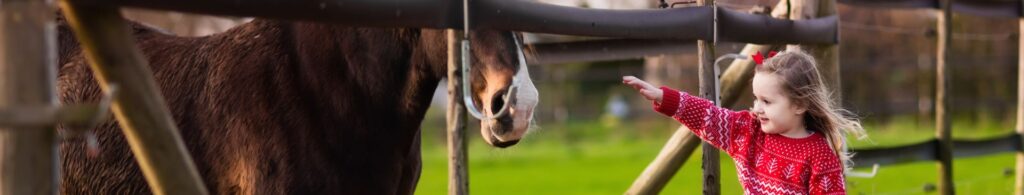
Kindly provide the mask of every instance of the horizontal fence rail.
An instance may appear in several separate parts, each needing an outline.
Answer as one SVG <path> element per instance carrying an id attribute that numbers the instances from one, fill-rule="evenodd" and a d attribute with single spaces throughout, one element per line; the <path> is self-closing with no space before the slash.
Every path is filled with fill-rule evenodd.
<path id="1" fill-rule="evenodd" d="M 925 161 L 934 161 L 938 159 L 937 154 L 938 140 L 934 139 L 930 139 L 919 143 L 900 146 L 864 149 L 855 149 L 851 151 L 854 153 L 853 162 L 855 167 L 869 167 L 875 164 L 882 165 L 887 165 Z M 979 140 L 953 140 L 953 157 L 959 158 L 979 156 L 992 154 L 1016 152 L 1024 151 L 1024 145 L 1021 144 L 1022 135 L 1014 133 L 1003 136 Z"/>
<path id="2" fill-rule="evenodd" d="M 833 44 L 838 43 L 838 25 L 837 27 L 838 16 L 834 15 L 825 17 L 801 20 L 790 20 L 778 19 L 765 15 L 757 15 L 726 9 L 719 9 L 718 13 L 720 14 L 718 18 L 719 41 L 752 43 L 759 44 L 823 44 L 821 43 Z"/>
<path id="3" fill-rule="evenodd" d="M 725 9 L 714 11 L 714 7 L 706 6 L 666 9 L 645 9 L 623 10 L 595 9 L 563 6 L 523 0 L 474 0 L 470 2 L 469 25 L 475 29 L 493 29 L 570 35 L 646 39 L 711 40 L 715 38 L 712 24 L 715 12 L 719 14 L 719 40 L 763 44 L 837 44 L 837 17 L 829 17 L 796 21 L 787 20 Z M 388 27 L 461 29 L 463 24 L 462 1 L 450 0 L 281 0 L 250 0 L 243 3 L 233 0 L 75 0 L 83 3 L 113 6 L 125 6 L 206 14 L 285 19 L 319 21 L 366 27 Z"/>
<path id="4" fill-rule="evenodd" d="M 604 39 L 602 40 L 595 40 L 564 42 L 538 43 L 527 45 L 530 55 L 527 55 L 527 62 L 531 65 L 542 65 L 557 64 L 579 62 L 602 61 L 630 59 L 635 59 L 650 56 L 668 54 L 691 53 L 696 52 L 696 43 L 692 41 L 662 40 L 638 39 Z"/>

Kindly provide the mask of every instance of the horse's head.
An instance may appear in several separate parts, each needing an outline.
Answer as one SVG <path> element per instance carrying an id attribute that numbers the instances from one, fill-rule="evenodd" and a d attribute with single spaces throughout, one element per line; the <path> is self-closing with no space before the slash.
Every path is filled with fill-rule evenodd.
<path id="1" fill-rule="evenodd" d="M 470 33 L 471 51 L 471 92 L 472 101 L 475 107 L 479 109 L 484 119 L 481 120 L 481 134 L 486 142 L 493 146 L 502 148 L 514 145 L 525 135 L 532 124 L 534 109 L 538 102 L 538 93 L 530 78 L 522 51 L 522 34 L 507 31 L 475 30 Z"/>

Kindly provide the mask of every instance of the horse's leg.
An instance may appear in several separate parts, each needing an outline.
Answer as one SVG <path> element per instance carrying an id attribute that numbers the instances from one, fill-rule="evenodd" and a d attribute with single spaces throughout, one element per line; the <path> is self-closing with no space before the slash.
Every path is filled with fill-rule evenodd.
<path id="1" fill-rule="evenodd" d="M 421 138 L 420 136 L 421 130 L 417 130 L 413 139 L 413 142 L 410 146 L 410 150 L 403 163 L 400 181 L 397 190 L 397 194 L 414 194 L 421 172 L 422 161 L 421 160 Z"/>

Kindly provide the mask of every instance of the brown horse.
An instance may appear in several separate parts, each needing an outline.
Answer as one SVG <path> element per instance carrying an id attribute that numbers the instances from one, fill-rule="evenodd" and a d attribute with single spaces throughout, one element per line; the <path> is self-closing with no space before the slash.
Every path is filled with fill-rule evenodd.
<path id="1" fill-rule="evenodd" d="M 223 33 L 202 37 L 175 37 L 134 23 L 132 27 L 138 46 L 147 57 L 152 70 L 180 130 L 180 134 L 209 190 L 217 194 L 412 194 L 420 174 L 420 127 L 434 90 L 447 72 L 446 40 L 443 30 L 359 28 L 328 24 L 257 19 Z M 512 32 L 471 31 L 473 44 L 472 97 L 485 114 L 491 115 L 505 104 L 511 104 L 508 114 L 482 124 L 481 131 L 487 143 L 497 147 L 513 146 L 528 130 L 537 96 L 525 66 L 517 62 L 517 46 Z M 112 120 L 94 128 L 102 151 L 97 157 L 86 157 L 84 142 L 68 142 L 61 145 L 62 170 L 61 194 L 130 194 L 149 193 L 148 187 L 116 122 Z M 66 22 L 59 20 L 59 94 L 64 103 L 98 102 L 100 91 L 84 57 Z M 514 102 L 502 97 L 514 78 L 521 82 Z"/>

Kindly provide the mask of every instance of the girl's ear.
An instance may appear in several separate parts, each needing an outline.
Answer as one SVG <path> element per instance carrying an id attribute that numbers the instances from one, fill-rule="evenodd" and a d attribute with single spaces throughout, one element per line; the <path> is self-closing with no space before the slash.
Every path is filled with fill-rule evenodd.
<path id="1" fill-rule="evenodd" d="M 792 104 L 793 107 L 792 108 L 794 112 L 796 115 L 800 115 L 804 114 L 808 110 L 806 105 L 800 104 Z"/>

